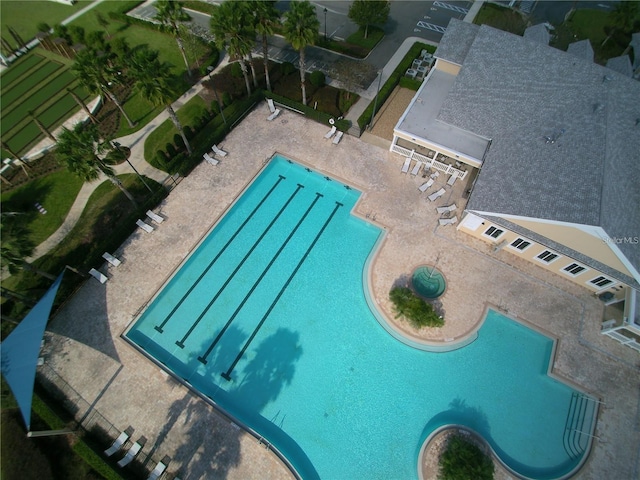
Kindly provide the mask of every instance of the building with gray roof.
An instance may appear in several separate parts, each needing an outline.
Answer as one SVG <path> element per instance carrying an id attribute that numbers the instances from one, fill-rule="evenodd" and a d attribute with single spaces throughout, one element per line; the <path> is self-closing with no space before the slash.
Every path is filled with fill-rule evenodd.
<path id="1" fill-rule="evenodd" d="M 509 251 L 590 289 L 607 301 L 624 305 L 624 321 L 637 324 L 637 343 L 640 347 L 640 319 L 634 306 L 640 279 L 640 83 L 617 71 L 601 66 L 586 58 L 483 25 L 479 27 L 453 19 L 435 54 L 436 63 L 396 127 L 392 147 L 414 140 L 416 147 L 439 148 L 447 152 L 460 150 L 454 143 L 461 141 L 458 132 L 485 142 L 486 151 L 475 150 L 476 162 L 461 155 L 458 160 L 477 170 L 470 177 L 469 200 L 459 229 Z M 441 145 L 435 145 L 429 126 L 437 124 L 441 132 L 448 127 L 453 134 L 440 138 Z M 420 126 L 420 112 L 428 103 L 435 110 L 424 114 L 427 127 Z M 447 88 L 442 87 L 437 70 L 448 73 Z M 446 97 L 437 101 L 429 99 L 433 92 Z M 437 91 L 429 89 L 433 78 Z"/>
<path id="2" fill-rule="evenodd" d="M 569 44 L 567 49 L 567 53 L 574 55 L 585 60 L 593 62 L 594 58 L 594 51 L 589 40 L 585 39 Z"/>
<path id="3" fill-rule="evenodd" d="M 523 35 L 524 38 L 532 41 L 540 43 L 544 45 L 548 45 L 551 37 L 549 33 L 545 24 L 538 24 L 526 28 L 526 29 Z"/>

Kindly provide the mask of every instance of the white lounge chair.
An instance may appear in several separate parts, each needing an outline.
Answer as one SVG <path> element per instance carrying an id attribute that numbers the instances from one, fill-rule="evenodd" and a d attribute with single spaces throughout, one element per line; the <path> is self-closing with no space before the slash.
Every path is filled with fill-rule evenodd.
<path id="1" fill-rule="evenodd" d="M 451 218 L 443 218 L 439 219 L 439 224 L 442 226 L 452 225 L 456 223 L 457 223 L 457 216 L 455 216 Z"/>
<path id="2" fill-rule="evenodd" d="M 411 159 L 412 158 L 408 157 L 406 158 L 401 170 L 402 173 L 407 173 L 409 170 Z"/>
<path id="3" fill-rule="evenodd" d="M 158 215 L 152 211 L 150 210 L 149 209 L 146 213 L 146 214 L 150 219 L 159 224 L 163 222 L 164 220 L 164 218 L 162 216 Z"/>
<path id="4" fill-rule="evenodd" d="M 161 460 L 156 466 L 154 470 L 151 473 L 148 478 L 148 480 L 157 480 L 163 474 L 167 467 Z"/>
<path id="5" fill-rule="evenodd" d="M 345 132 L 339 131 L 338 131 L 333 139 L 332 143 L 333 145 L 337 145 L 340 141 L 344 133 Z"/>
<path id="6" fill-rule="evenodd" d="M 120 265 L 121 261 L 107 252 L 103 252 L 102 256 L 105 260 L 113 266 L 116 267 Z"/>
<path id="7" fill-rule="evenodd" d="M 102 284 L 106 283 L 108 279 L 105 275 L 93 268 L 89 271 L 89 274 L 99 281 Z"/>
<path id="8" fill-rule="evenodd" d="M 276 110 L 276 108 L 274 104 L 273 99 L 267 98 L 268 108 L 269 106 L 269 111 L 273 114 Z"/>
<path id="9" fill-rule="evenodd" d="M 208 163 L 215 166 L 219 164 L 219 161 L 216 159 L 212 157 L 207 153 L 206 152 L 203 156 L 204 160 Z"/>
<path id="10" fill-rule="evenodd" d="M 440 188 L 439 190 L 428 196 L 428 199 L 433 202 L 434 201 L 446 193 L 444 188 Z"/>
<path id="11" fill-rule="evenodd" d="M 116 453 L 124 444 L 129 438 L 129 434 L 127 431 L 123 431 L 107 450 L 105 450 L 104 453 L 107 457 L 109 457 Z"/>
<path id="12" fill-rule="evenodd" d="M 456 204 L 454 204 L 447 206 L 437 207 L 436 209 L 439 214 L 455 211 L 457 207 Z"/>
<path id="13" fill-rule="evenodd" d="M 130 463 L 138 454 L 142 448 L 142 444 L 135 442 L 129 449 L 124 457 L 117 463 L 119 467 L 124 467 Z"/>
<path id="14" fill-rule="evenodd" d="M 451 175 L 447 182 L 448 187 L 449 186 L 453 186 L 458 177 L 456 176 L 458 175 Z"/>
<path id="15" fill-rule="evenodd" d="M 275 119 L 280 113 L 281 112 L 280 109 L 276 109 L 274 112 L 273 111 L 269 117 L 267 117 L 267 121 L 271 121 Z"/>
<path id="16" fill-rule="evenodd" d="M 436 171 L 434 172 L 430 175 L 430 178 L 434 179 L 438 177 L 440 172 Z"/>
<path id="17" fill-rule="evenodd" d="M 222 150 L 215 144 L 212 146 L 212 150 L 214 154 L 224 158 L 227 154 L 228 153 Z"/>
<path id="18" fill-rule="evenodd" d="M 139 219 L 135 222 L 137 223 L 135 224 L 144 230 L 148 233 L 151 233 L 154 229 L 155 228 L 150 225 Z"/>
<path id="19" fill-rule="evenodd" d="M 419 188 L 420 192 L 424 193 L 427 189 L 433 185 L 434 181 L 435 180 L 431 178 L 426 182 L 422 184 Z"/>
<path id="20" fill-rule="evenodd" d="M 337 129 L 335 125 L 334 124 L 331 128 L 324 136 L 325 139 L 329 139 L 335 134 Z"/>
<path id="21" fill-rule="evenodd" d="M 417 161 L 416 164 L 410 173 L 411 175 L 416 176 L 419 172 L 423 164 L 421 161 Z"/>

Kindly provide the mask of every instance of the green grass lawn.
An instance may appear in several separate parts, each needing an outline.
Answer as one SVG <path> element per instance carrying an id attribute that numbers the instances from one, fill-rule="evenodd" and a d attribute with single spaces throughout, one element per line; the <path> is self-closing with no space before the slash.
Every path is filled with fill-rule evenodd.
<path id="1" fill-rule="evenodd" d="M 34 38 L 37 32 L 37 25 L 42 22 L 46 23 L 51 27 L 67 18 L 91 3 L 91 0 L 80 0 L 75 5 L 70 6 L 48 0 L 12 1 L 4 0 L 0 2 L 0 29 L 2 37 L 12 45 L 17 46 L 16 42 L 10 34 L 8 28 L 10 27 L 16 31 L 25 43 L 27 43 Z"/>
<path id="2" fill-rule="evenodd" d="M 481 25 L 485 24 L 501 30 L 513 33 L 518 35 L 522 35 L 527 25 L 526 18 L 518 12 L 509 8 L 489 3 L 484 3 L 480 9 L 473 22 L 474 24 Z"/>
<path id="3" fill-rule="evenodd" d="M 156 154 L 160 150 L 164 151 L 167 144 L 173 142 L 174 135 L 179 133 L 171 120 L 167 119 L 150 134 L 145 141 L 144 150 L 145 159 L 149 162 Z M 195 123 L 195 119 L 203 116 L 208 111 L 204 101 L 200 96 L 195 96 L 181 108 L 177 112 L 178 118 L 183 127 L 188 125 L 191 126 Z"/>
<path id="4" fill-rule="evenodd" d="M 83 184 L 81 179 L 65 170 L 60 170 L 34 180 L 4 194 L 0 198 L 2 211 L 12 211 L 23 212 L 30 232 L 30 239 L 36 247 L 58 229 L 65 219 Z M 40 202 L 47 211 L 46 215 L 40 214 L 33 205 Z"/>

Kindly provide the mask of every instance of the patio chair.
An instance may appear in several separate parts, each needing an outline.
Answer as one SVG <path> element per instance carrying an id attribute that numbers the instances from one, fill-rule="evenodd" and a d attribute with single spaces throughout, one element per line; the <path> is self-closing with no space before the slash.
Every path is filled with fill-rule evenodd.
<path id="1" fill-rule="evenodd" d="M 103 452 L 108 457 L 109 457 L 116 453 L 124 444 L 128 440 L 130 435 L 127 430 L 123 431 L 120 434 L 110 447 Z"/>
<path id="2" fill-rule="evenodd" d="M 150 210 L 149 209 L 146 213 L 146 214 L 150 219 L 159 224 L 160 222 L 161 224 L 164 220 L 164 218 L 163 217 L 158 215 L 152 211 Z"/>
<path id="3" fill-rule="evenodd" d="M 144 443 L 144 437 L 141 437 L 141 440 L 136 441 L 129 449 L 124 457 L 120 460 L 117 463 L 120 468 L 124 467 L 131 463 L 140 452 L 142 448 L 142 444 Z"/>
<path id="4" fill-rule="evenodd" d="M 335 134 L 337 129 L 335 125 L 334 124 L 331 128 L 324 136 L 325 139 L 329 139 Z"/>
<path id="5" fill-rule="evenodd" d="M 434 181 L 435 180 L 431 178 L 431 179 L 424 183 L 418 188 L 420 192 L 424 193 L 427 189 L 433 185 Z"/>
<path id="6" fill-rule="evenodd" d="M 431 175 L 430 173 L 430 178 L 434 179 L 438 177 L 440 175 L 438 171 L 434 171 Z"/>
<path id="7" fill-rule="evenodd" d="M 456 223 L 457 221 L 457 216 L 453 216 L 455 217 L 447 218 L 443 218 L 439 219 L 439 224 L 442 226 L 452 225 Z"/>
<path id="8" fill-rule="evenodd" d="M 448 187 L 449 186 L 453 186 L 458 177 L 456 176 L 458 175 L 451 175 L 447 182 Z"/>
<path id="9" fill-rule="evenodd" d="M 411 175 L 416 176 L 419 172 L 423 164 L 421 161 L 417 161 L 414 167 L 410 173 Z"/>
<path id="10" fill-rule="evenodd" d="M 402 173 L 407 173 L 409 170 L 411 159 L 412 158 L 408 157 L 406 158 L 401 170 Z"/>
<path id="11" fill-rule="evenodd" d="M 340 141 L 344 133 L 345 132 L 339 131 L 338 131 L 335 136 L 332 142 L 333 145 L 337 145 Z"/>
<path id="12" fill-rule="evenodd" d="M 275 112 L 274 110 L 268 118 L 267 116 L 267 121 L 271 121 L 275 119 L 280 113 L 281 112 L 280 109 L 275 109 Z"/>
<path id="13" fill-rule="evenodd" d="M 148 480 L 156 480 L 160 478 L 165 471 L 167 467 L 167 466 L 164 462 L 164 458 L 162 461 L 158 462 L 155 468 L 150 474 L 148 478 Z"/>
<path id="14" fill-rule="evenodd" d="M 89 271 L 89 274 L 99 281 L 102 284 L 106 283 L 108 279 L 105 275 L 93 268 Z"/>
<path id="15" fill-rule="evenodd" d="M 216 159 L 212 157 L 207 153 L 206 152 L 203 156 L 204 160 L 208 163 L 215 166 L 219 164 L 219 161 Z"/>
<path id="16" fill-rule="evenodd" d="M 140 219 L 139 218 L 136 222 L 137 227 L 138 226 L 148 233 L 151 233 L 154 229 L 155 228 L 150 225 L 149 225 Z"/>
<path id="17" fill-rule="evenodd" d="M 212 146 L 212 150 L 214 154 L 224 158 L 227 154 L 228 153 L 222 150 L 215 144 Z"/>
<path id="18" fill-rule="evenodd" d="M 105 260 L 113 266 L 116 267 L 120 265 L 121 261 L 107 252 L 103 252 L 102 256 Z"/>
<path id="19" fill-rule="evenodd" d="M 428 199 L 433 202 L 446 193 L 444 188 L 440 188 L 439 190 L 428 196 Z"/>
<path id="20" fill-rule="evenodd" d="M 453 205 L 438 207 L 436 209 L 439 214 L 441 214 L 451 212 L 455 210 L 456 210 L 457 206 L 455 204 L 451 204 Z"/>

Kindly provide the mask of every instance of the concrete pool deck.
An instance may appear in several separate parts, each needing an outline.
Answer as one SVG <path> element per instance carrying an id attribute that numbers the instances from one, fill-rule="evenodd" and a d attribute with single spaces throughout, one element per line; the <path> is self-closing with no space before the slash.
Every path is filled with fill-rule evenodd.
<path id="1" fill-rule="evenodd" d="M 46 362 L 38 374 L 61 385 L 84 426 L 100 425 L 116 438 L 118 431 L 133 426 L 133 440 L 146 436 L 142 459 L 150 471 L 165 454 L 171 456 L 168 479 L 178 475 L 184 480 L 211 478 L 246 479 L 270 479 L 293 478 L 289 471 L 267 446 L 231 423 L 216 410 L 132 348 L 120 336 L 179 265 L 261 169 L 265 161 L 278 152 L 353 185 L 364 192 L 354 212 L 386 229 L 386 235 L 370 271 L 372 294 L 384 315 L 394 321 L 387 293 L 394 284 L 407 281 L 416 266 L 435 263 L 447 279 L 447 288 L 440 300 L 446 326 L 414 333 L 402 322 L 393 325 L 416 340 L 456 342 L 478 330 L 488 306 L 558 339 L 553 373 L 602 400 L 592 453 L 577 478 L 591 479 L 614 478 L 622 480 L 637 478 L 640 461 L 640 355 L 599 333 L 603 304 L 588 291 L 503 251 L 493 252 L 491 247 L 448 226 L 439 226 L 435 207 L 457 203 L 460 216 L 466 182 L 458 182 L 438 200 L 430 203 L 418 189 L 424 178 L 400 173 L 403 158 L 382 148 L 346 135 L 337 146 L 322 137 L 329 128 L 285 110 L 270 123 L 266 103 L 258 105 L 219 145 L 230 154 L 215 167 L 203 162 L 176 187 L 156 211 L 167 219 L 150 234 L 138 229 L 114 254 L 124 262 L 119 267 L 101 266 L 110 280 L 104 285 L 90 278 L 62 308 L 49 324 L 44 354 Z M 434 187 L 439 188 L 447 181 L 441 176 Z"/>

